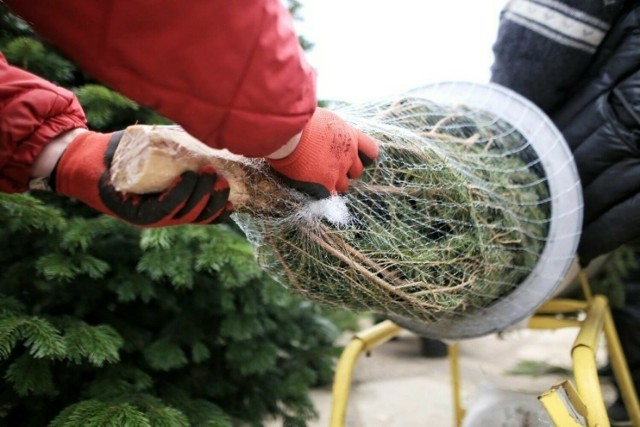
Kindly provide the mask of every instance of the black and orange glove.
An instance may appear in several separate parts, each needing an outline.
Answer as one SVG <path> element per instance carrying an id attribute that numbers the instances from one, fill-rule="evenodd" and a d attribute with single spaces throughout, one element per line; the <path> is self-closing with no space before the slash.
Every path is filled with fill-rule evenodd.
<path id="1" fill-rule="evenodd" d="M 53 172 L 51 181 L 53 190 L 60 194 L 77 199 L 101 212 L 135 225 L 146 227 L 160 227 L 187 224 L 205 224 L 221 222 L 233 211 L 232 204 L 228 201 L 229 187 L 227 180 L 210 167 L 203 168 L 197 172 L 187 172 L 178 177 L 169 188 L 160 193 L 138 195 L 118 192 L 111 183 L 110 170 L 113 157 L 124 131 L 107 134 L 88 131 L 80 134 L 66 148 Z"/>
<path id="2" fill-rule="evenodd" d="M 318 108 L 310 120 L 303 129 L 299 142 L 294 151 L 283 159 L 267 159 L 275 171 L 281 175 L 289 185 L 316 198 L 324 198 L 337 193 L 346 191 L 349 185 L 349 179 L 357 179 L 362 175 L 364 167 L 373 163 L 378 154 L 378 147 L 376 142 L 368 136 L 355 129 L 334 113 L 325 109 Z"/>

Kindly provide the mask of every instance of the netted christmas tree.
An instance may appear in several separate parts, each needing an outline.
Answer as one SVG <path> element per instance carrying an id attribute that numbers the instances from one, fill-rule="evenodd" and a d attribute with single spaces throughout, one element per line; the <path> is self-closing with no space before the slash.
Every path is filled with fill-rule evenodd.
<path id="1" fill-rule="evenodd" d="M 330 381 L 337 348 L 333 344 L 339 332 L 337 317 L 347 314 L 331 312 L 295 297 L 271 280 L 256 266 L 251 247 L 233 225 L 142 230 L 97 214 L 82 205 L 50 195 L 0 195 L 0 340 L 0 370 L 5 384 L 0 390 L 0 425 L 18 426 L 221 426 L 241 424 L 261 425 L 266 417 L 280 417 L 286 425 L 302 425 L 315 413 L 307 393 L 312 385 Z M 0 8 L 0 48 L 10 62 L 74 90 L 84 106 L 93 130 L 116 130 L 133 123 L 167 123 L 164 119 L 92 80 L 56 52 L 43 44 L 24 23 Z"/>

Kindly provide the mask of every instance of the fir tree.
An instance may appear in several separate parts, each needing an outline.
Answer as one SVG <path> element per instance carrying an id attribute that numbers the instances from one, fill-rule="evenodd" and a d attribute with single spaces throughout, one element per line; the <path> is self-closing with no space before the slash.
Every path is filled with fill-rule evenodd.
<path id="1" fill-rule="evenodd" d="M 77 203 L 51 195 L 0 195 L 0 321 L 0 368 L 5 386 L 0 389 L 0 424 L 5 425 L 67 427 L 114 426 L 228 426 L 239 423 L 261 425 L 265 417 L 280 416 L 286 425 L 302 425 L 315 414 L 307 392 L 312 385 L 330 381 L 337 348 L 333 344 L 339 333 L 336 315 L 351 320 L 349 315 L 330 312 L 294 296 L 264 275 L 254 262 L 251 247 L 231 223 L 218 226 L 142 230 L 98 214 Z M 67 59 L 38 39 L 28 26 L 0 6 L 0 48 L 10 62 L 74 90 L 86 110 L 91 129 L 108 131 L 120 129 L 132 123 L 166 123 L 165 119 L 92 80 Z"/>

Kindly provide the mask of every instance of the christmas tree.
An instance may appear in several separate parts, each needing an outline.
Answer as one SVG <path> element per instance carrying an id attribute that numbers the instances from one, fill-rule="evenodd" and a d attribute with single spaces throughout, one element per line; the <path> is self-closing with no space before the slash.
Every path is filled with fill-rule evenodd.
<path id="1" fill-rule="evenodd" d="M 198 426 L 262 425 L 264 418 L 280 417 L 286 425 L 302 425 L 315 414 L 307 393 L 313 385 L 329 382 L 338 348 L 334 345 L 342 324 L 353 319 L 348 314 L 332 312 L 294 296 L 266 276 L 255 264 L 251 248 L 232 223 L 205 227 L 188 226 L 145 231 L 97 214 L 79 203 L 49 194 L 17 195 L 0 194 L 0 319 L 0 368 L 5 384 L 0 390 L 0 425 L 69 427 L 110 426 Z M 11 63 L 75 91 L 85 110 L 92 130 L 114 131 L 133 123 L 168 123 L 165 119 L 91 79 L 68 60 L 38 39 L 28 26 L 0 5 L 0 49 Z"/>

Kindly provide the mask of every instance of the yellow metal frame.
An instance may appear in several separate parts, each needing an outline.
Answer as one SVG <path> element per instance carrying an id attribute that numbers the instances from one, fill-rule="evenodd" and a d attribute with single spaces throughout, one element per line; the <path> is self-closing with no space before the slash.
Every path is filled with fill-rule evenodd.
<path id="1" fill-rule="evenodd" d="M 370 328 L 355 335 L 343 351 L 338 363 L 334 379 L 333 390 L 333 403 L 331 417 L 331 426 L 344 426 L 348 399 L 350 391 L 351 381 L 354 366 L 359 356 L 364 353 L 380 345 L 398 335 L 403 329 L 390 321 L 386 320 Z"/>
<path id="2" fill-rule="evenodd" d="M 571 326 L 575 323 L 579 323 L 579 331 L 571 349 L 571 353 L 574 377 L 576 384 L 575 394 L 568 392 L 566 382 L 555 386 L 540 396 L 540 400 L 555 424 L 562 426 L 581 425 L 606 427 L 610 425 L 597 373 L 596 354 L 600 336 L 604 333 L 612 366 L 627 410 L 634 425 L 640 427 L 640 411 L 637 396 L 613 322 L 606 297 L 597 294 L 588 302 L 569 300 L 553 300 L 541 307 L 529 323 L 531 329 L 550 329 Z M 566 316 L 574 317 L 578 313 L 584 313 L 584 319 L 580 320 L 562 318 Z M 568 403 L 565 398 L 561 405 L 559 395 L 563 393 L 572 396 Z M 570 424 L 568 419 L 576 420 L 576 416 L 582 417 L 584 423 Z"/>
<path id="3" fill-rule="evenodd" d="M 595 357 L 600 336 L 604 333 L 611 363 L 623 400 L 634 426 L 640 427 L 640 408 L 635 390 L 613 321 L 606 297 L 599 295 L 591 296 L 585 275 L 580 273 L 580 278 L 587 301 L 555 299 L 544 304 L 529 321 L 529 329 L 555 329 L 569 327 L 579 327 L 577 336 L 571 348 L 573 370 L 576 387 L 568 380 L 552 386 L 538 398 L 555 425 L 564 427 L 568 426 L 610 427 L 598 376 Z M 338 362 L 333 387 L 333 400 L 330 427 L 344 427 L 353 369 L 360 355 L 371 350 L 401 333 L 403 329 L 390 321 L 385 321 L 355 335 L 345 348 Z M 461 401 L 458 344 L 451 344 L 449 348 L 455 426 L 461 426 L 465 412 Z"/>

